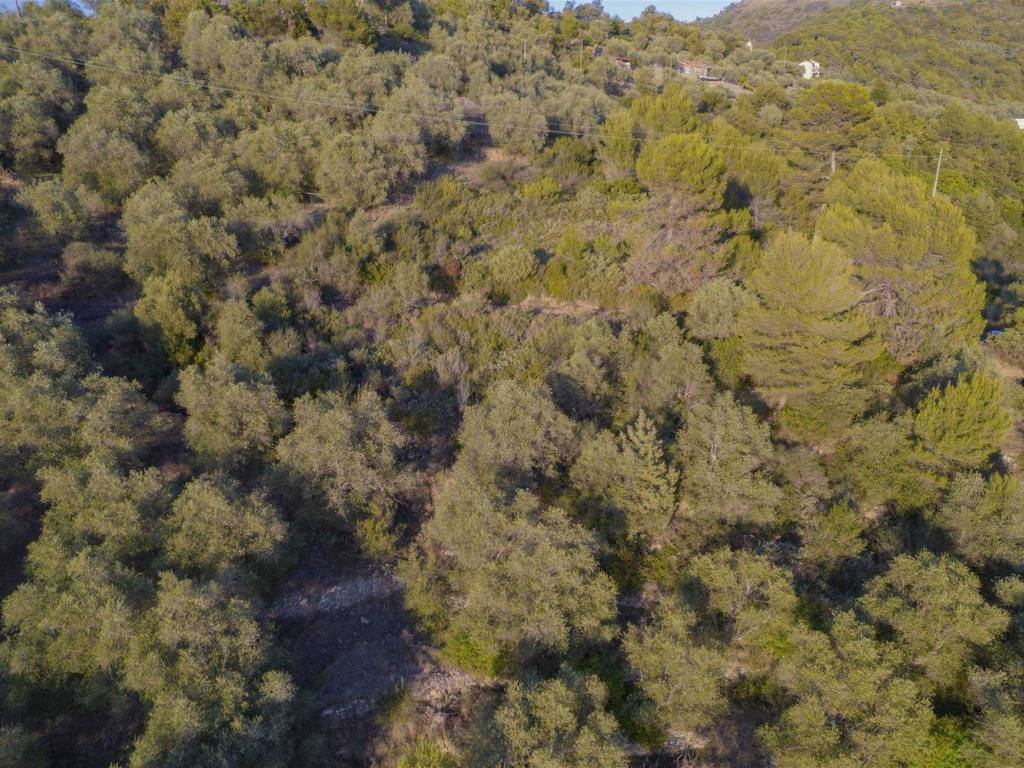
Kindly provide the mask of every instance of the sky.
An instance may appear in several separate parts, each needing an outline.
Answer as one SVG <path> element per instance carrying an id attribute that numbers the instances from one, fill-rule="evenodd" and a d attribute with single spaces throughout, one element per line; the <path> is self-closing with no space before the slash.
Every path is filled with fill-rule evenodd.
<path id="1" fill-rule="evenodd" d="M 627 19 L 637 16 L 647 7 L 653 4 L 659 11 L 671 13 L 677 19 L 687 21 L 700 17 L 708 17 L 714 15 L 729 4 L 733 0 L 604 0 L 603 5 L 607 13 Z M 552 7 L 559 8 L 563 4 L 558 0 L 549 0 Z"/>
<path id="2" fill-rule="evenodd" d="M 731 2 L 731 0 L 652 0 L 604 0 L 604 8 L 609 14 L 619 16 L 625 19 L 633 18 L 638 15 L 648 6 L 653 4 L 661 11 L 670 13 L 676 18 L 682 20 L 692 20 L 698 17 L 705 17 L 712 16 Z M 0 0 L 0 8 L 7 9 L 14 9 L 14 0 Z M 558 9 L 564 4 L 564 0 L 549 0 L 552 7 Z"/>

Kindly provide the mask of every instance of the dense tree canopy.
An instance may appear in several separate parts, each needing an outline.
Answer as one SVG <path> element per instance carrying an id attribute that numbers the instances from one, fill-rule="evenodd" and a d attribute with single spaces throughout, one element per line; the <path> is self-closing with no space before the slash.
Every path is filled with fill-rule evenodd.
<path id="1" fill-rule="evenodd" d="M 745 2 L 712 24 L 686 24 L 652 8 L 625 22 L 592 1 L 560 9 L 539 0 L 102 0 L 81 11 L 59 0 L 0 14 L 0 764 L 14 768 L 334 768 L 338 766 L 585 768 L 648 764 L 804 768 L 1000 768 L 1024 764 L 1024 389 L 1024 172 L 1018 3 L 857 3 L 815 15 L 807 3 Z M 761 6 L 770 34 L 800 21 L 769 50 L 733 32 Z M 826 76 L 803 80 L 797 61 L 818 58 Z M 703 79 L 681 70 L 696 58 L 711 66 Z"/>

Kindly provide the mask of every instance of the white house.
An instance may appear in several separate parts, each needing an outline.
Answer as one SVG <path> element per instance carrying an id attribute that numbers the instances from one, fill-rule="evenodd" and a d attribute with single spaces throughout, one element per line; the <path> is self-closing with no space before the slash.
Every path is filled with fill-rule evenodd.
<path id="1" fill-rule="evenodd" d="M 803 71 L 802 75 L 804 79 L 813 79 L 821 76 L 821 65 L 819 62 L 812 60 L 806 60 L 799 63 L 799 65 Z"/>
<path id="2" fill-rule="evenodd" d="M 1021 130 L 1024 130 L 1024 118 L 1018 118 L 1017 117 L 1016 122 L 1018 126 Z"/>

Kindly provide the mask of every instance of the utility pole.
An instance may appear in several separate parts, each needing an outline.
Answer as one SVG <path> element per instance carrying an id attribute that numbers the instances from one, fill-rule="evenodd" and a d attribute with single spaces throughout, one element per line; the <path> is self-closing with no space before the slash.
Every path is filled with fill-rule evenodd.
<path id="1" fill-rule="evenodd" d="M 583 62 L 584 56 L 584 43 L 582 37 L 580 40 L 580 68 L 582 72 L 584 66 Z"/>
<path id="2" fill-rule="evenodd" d="M 940 146 L 940 153 L 938 159 L 937 167 L 932 192 L 933 199 L 937 195 L 943 159 L 944 157 L 944 147 Z"/>
<path id="3" fill-rule="evenodd" d="M 830 178 L 835 174 L 836 170 L 836 150 L 832 149 L 831 156 L 830 167 L 831 169 L 830 174 Z"/>
<path id="4" fill-rule="evenodd" d="M 19 18 L 22 18 L 23 14 L 20 2 L 20 0 L 14 0 L 16 11 Z"/>

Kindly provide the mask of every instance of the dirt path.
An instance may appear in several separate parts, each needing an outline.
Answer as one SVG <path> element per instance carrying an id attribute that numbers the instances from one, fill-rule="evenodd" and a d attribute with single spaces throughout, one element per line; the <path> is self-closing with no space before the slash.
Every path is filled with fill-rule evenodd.
<path id="1" fill-rule="evenodd" d="M 283 648 L 288 653 L 296 682 L 311 693 L 312 703 L 320 717 L 315 727 L 322 731 L 339 766 L 373 766 L 372 756 L 387 734 L 388 724 L 382 713 L 399 698 L 406 698 L 417 721 L 417 731 L 424 734 L 445 732 L 449 719 L 461 715 L 461 699 L 478 684 L 471 676 L 439 666 L 424 639 L 418 636 L 403 603 L 401 586 L 394 576 L 354 564 L 329 577 L 314 563 L 292 578 L 267 612 L 277 623 Z"/>
<path id="2" fill-rule="evenodd" d="M 563 302 L 546 295 L 540 296 L 529 296 L 515 306 L 540 314 L 573 317 L 586 317 L 597 316 L 612 317 L 621 313 L 617 310 L 608 310 L 595 303 L 580 300 Z"/>

